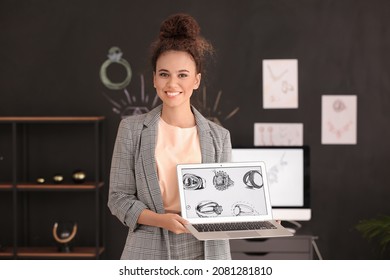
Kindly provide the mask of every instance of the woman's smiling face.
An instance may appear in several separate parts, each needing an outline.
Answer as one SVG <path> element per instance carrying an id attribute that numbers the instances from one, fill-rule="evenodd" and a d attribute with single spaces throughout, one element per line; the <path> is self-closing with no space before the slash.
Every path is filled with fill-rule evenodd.
<path id="1" fill-rule="evenodd" d="M 156 67 L 154 74 L 154 86 L 159 97 L 165 106 L 178 108 L 182 106 L 190 106 L 190 97 L 192 96 L 193 90 L 198 88 L 200 83 L 201 75 L 200 73 L 196 73 L 196 64 L 192 57 L 189 53 L 182 51 L 168 51 L 161 54 L 157 60 Z"/>

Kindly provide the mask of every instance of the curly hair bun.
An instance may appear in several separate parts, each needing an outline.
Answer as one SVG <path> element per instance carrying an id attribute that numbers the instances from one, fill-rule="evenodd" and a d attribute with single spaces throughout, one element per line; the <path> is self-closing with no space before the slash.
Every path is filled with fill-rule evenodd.
<path id="1" fill-rule="evenodd" d="M 162 53 L 173 50 L 176 51 L 184 51 L 191 55 L 194 59 L 196 65 L 197 73 L 202 73 L 202 66 L 204 59 L 207 54 L 213 55 L 213 47 L 208 41 L 201 36 L 200 31 L 200 27 L 196 20 L 191 16 L 187 14 L 179 13 L 170 16 L 161 23 L 158 37 L 151 45 L 151 60 L 153 69 L 156 69 L 157 60 Z"/>
<path id="2" fill-rule="evenodd" d="M 200 28 L 198 24 L 193 17 L 186 14 L 175 14 L 166 19 L 161 25 L 159 37 L 162 41 L 163 39 L 176 38 L 191 39 L 195 40 L 200 34 Z"/>

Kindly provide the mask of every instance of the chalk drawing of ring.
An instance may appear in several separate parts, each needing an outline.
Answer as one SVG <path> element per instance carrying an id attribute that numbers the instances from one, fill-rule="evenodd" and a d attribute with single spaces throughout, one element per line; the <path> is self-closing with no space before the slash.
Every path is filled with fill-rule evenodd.
<path id="1" fill-rule="evenodd" d="M 130 83 L 132 76 L 132 71 L 130 65 L 126 60 L 122 58 L 123 53 L 121 52 L 120 48 L 116 47 L 112 47 L 109 51 L 108 56 L 109 59 L 105 61 L 102 65 L 100 69 L 100 76 L 101 80 L 106 87 L 113 90 L 119 90 L 124 88 Z M 107 69 L 112 63 L 117 63 L 121 65 L 125 68 L 126 72 L 126 77 L 122 82 L 116 83 L 113 82 L 108 78 L 107 73 Z"/>

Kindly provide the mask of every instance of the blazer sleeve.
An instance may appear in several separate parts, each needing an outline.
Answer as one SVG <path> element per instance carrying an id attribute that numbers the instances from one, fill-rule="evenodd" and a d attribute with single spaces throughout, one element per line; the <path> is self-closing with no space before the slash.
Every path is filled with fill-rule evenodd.
<path id="1" fill-rule="evenodd" d="M 231 160 L 232 147 L 231 140 L 230 132 L 227 130 L 224 131 L 226 132 L 223 138 L 223 145 L 222 149 L 221 162 L 230 162 Z"/>
<path id="2" fill-rule="evenodd" d="M 135 176 L 135 156 L 136 146 L 132 132 L 137 129 L 132 129 L 131 124 L 129 119 L 123 119 L 120 123 L 114 147 L 111 165 L 109 189 L 108 206 L 112 214 L 116 216 L 123 224 L 129 227 L 130 231 L 134 231 L 137 226 L 138 217 L 143 210 L 147 208 L 145 204 L 138 200 Z"/>

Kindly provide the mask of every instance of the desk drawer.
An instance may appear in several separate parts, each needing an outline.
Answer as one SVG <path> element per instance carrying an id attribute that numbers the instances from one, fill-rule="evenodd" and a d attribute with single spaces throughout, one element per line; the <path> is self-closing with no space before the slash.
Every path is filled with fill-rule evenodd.
<path id="1" fill-rule="evenodd" d="M 233 260 L 307 260 L 312 259 L 311 253 L 310 255 L 307 251 L 307 253 L 259 253 L 261 254 L 252 253 L 232 252 L 231 255 Z"/>
<path id="2" fill-rule="evenodd" d="M 231 252 L 254 253 L 265 253 L 278 252 L 295 253 L 299 252 L 302 253 L 311 251 L 311 246 L 312 236 L 295 236 L 293 237 L 280 237 L 264 239 L 240 239 L 230 240 Z"/>

